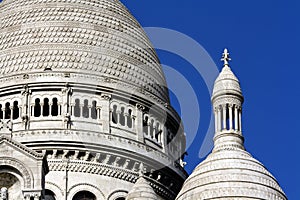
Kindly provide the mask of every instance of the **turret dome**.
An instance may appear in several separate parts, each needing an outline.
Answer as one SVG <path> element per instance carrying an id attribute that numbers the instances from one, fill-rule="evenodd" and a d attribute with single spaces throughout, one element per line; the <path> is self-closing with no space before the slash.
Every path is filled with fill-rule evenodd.
<path id="1" fill-rule="evenodd" d="M 286 197 L 276 180 L 261 163 L 252 157 L 244 148 L 244 138 L 242 134 L 242 108 L 243 98 L 238 80 L 229 67 L 228 61 L 230 60 L 228 52 L 226 48 L 223 54 L 224 68 L 215 82 L 214 90 L 212 100 L 215 117 L 215 126 L 214 147 L 211 154 L 201 163 L 197 166 L 193 172 L 185 182 L 176 200 L 217 199 L 231 200 L 256 199 L 281 200 L 286 200 Z"/>

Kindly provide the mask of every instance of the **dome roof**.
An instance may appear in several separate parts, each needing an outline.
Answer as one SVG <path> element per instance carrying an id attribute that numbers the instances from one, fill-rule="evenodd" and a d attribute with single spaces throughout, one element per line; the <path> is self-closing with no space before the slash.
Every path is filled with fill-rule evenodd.
<path id="1" fill-rule="evenodd" d="M 237 95 L 241 97 L 242 97 L 242 92 L 240 86 L 240 84 L 238 79 L 234 74 L 231 69 L 228 65 L 225 65 L 216 80 L 214 85 L 212 98 L 215 98 L 221 95 L 226 95 L 230 94 Z"/>
<path id="2" fill-rule="evenodd" d="M 141 176 L 134 185 L 131 191 L 129 191 L 128 196 L 127 194 L 126 200 L 157 200 L 157 196 L 153 189 L 145 179 Z"/>
<path id="3" fill-rule="evenodd" d="M 115 84 L 110 87 L 126 91 L 133 91 L 134 95 L 145 96 L 150 96 L 159 100 L 164 103 L 169 101 L 165 78 L 155 51 L 140 25 L 119 0 L 15 0 L 5 0 L 0 3 L 1 8 L 0 17 L 0 79 L 8 76 L 41 72 L 45 70 L 55 73 L 60 72 L 74 74 L 88 74 L 98 76 Z"/>
<path id="4" fill-rule="evenodd" d="M 237 148 L 225 148 L 222 150 L 215 151 L 206 158 L 203 162 L 199 164 L 191 175 L 186 181 L 181 191 L 177 197 L 177 200 L 208 199 L 220 198 L 225 199 L 257 199 L 280 200 L 285 200 L 286 198 L 284 193 L 273 176 L 269 173 L 265 167 L 244 150 Z"/>

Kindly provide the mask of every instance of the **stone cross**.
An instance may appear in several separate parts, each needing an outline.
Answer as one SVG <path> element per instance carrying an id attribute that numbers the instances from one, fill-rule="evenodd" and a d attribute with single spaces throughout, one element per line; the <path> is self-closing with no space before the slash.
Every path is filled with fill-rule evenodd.
<path id="1" fill-rule="evenodd" d="M 221 61 L 224 61 L 224 66 L 229 66 L 229 61 L 232 59 L 229 57 L 229 53 L 226 47 L 224 50 L 224 53 L 223 53 Z"/>

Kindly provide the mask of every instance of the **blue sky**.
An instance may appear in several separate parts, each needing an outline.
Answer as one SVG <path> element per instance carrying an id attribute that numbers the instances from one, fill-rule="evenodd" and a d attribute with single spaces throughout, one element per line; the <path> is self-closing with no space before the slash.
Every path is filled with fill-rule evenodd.
<path id="1" fill-rule="evenodd" d="M 277 179 L 290 200 L 298 200 L 300 195 L 299 183 L 300 177 L 299 149 L 300 133 L 299 129 L 300 123 L 300 105 L 300 80 L 299 76 L 300 70 L 299 64 L 300 44 L 300 2 L 295 0 L 286 1 L 266 0 L 238 1 L 230 0 L 226 1 L 206 0 L 181 1 L 171 0 L 145 0 L 141 1 L 131 0 L 121 0 L 144 27 L 160 27 L 175 30 L 187 35 L 195 40 L 204 47 L 220 70 L 222 65 L 220 58 L 224 47 L 228 48 L 232 56 L 231 68 L 241 81 L 241 85 L 245 99 L 243 110 L 243 133 L 245 137 L 245 145 L 248 151 L 256 158 L 262 162 Z M 209 91 L 203 79 L 184 58 L 170 52 L 159 50 L 158 54 L 162 64 L 171 66 L 183 74 L 192 86 L 197 95 L 201 112 L 201 118 L 197 135 L 188 151 L 186 170 L 190 173 L 195 166 L 202 160 L 199 156 L 199 150 L 207 131 L 210 119 L 211 108 Z M 178 105 L 174 100 L 174 104 L 177 109 Z"/>

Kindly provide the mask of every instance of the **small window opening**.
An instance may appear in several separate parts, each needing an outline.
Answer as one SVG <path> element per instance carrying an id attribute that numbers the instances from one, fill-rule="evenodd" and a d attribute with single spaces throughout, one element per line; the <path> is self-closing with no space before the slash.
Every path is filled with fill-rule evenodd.
<path id="1" fill-rule="evenodd" d="M 57 98 L 53 98 L 52 102 L 51 113 L 52 116 L 58 116 L 58 102 Z"/>
<path id="2" fill-rule="evenodd" d="M 41 114 L 41 112 L 40 99 L 36 98 L 38 99 L 35 99 L 34 111 L 34 115 L 35 117 L 39 117 Z"/>
<path id="3" fill-rule="evenodd" d="M 49 108 L 50 110 L 49 105 L 49 99 L 47 98 L 44 99 L 43 110 L 43 116 L 49 116 Z"/>
<path id="4" fill-rule="evenodd" d="M 18 101 L 14 101 L 13 106 L 13 119 L 15 119 L 19 118 L 19 112 Z"/>
<path id="5" fill-rule="evenodd" d="M 80 117 L 80 100 L 78 99 L 75 100 L 74 115 L 76 117 Z"/>
<path id="6" fill-rule="evenodd" d="M 5 105 L 5 119 L 10 119 L 11 115 L 10 104 L 8 101 Z"/>
<path id="7" fill-rule="evenodd" d="M 112 122 L 115 124 L 119 123 L 117 121 L 117 107 L 115 104 L 113 107 L 112 118 Z"/>
<path id="8" fill-rule="evenodd" d="M 92 119 L 97 119 L 97 108 L 96 110 L 97 102 L 96 101 L 92 101 L 91 116 Z"/>
<path id="9" fill-rule="evenodd" d="M 121 107 L 120 120 L 120 124 L 123 126 L 125 126 L 125 112 L 124 114 L 125 108 L 123 107 Z"/>
<path id="10" fill-rule="evenodd" d="M 132 128 L 132 111 L 130 108 L 128 111 L 127 122 L 127 124 L 128 128 Z"/>
<path id="11" fill-rule="evenodd" d="M 89 115 L 88 100 L 84 100 L 84 104 L 82 112 L 82 116 L 85 118 L 88 118 L 89 116 Z"/>

